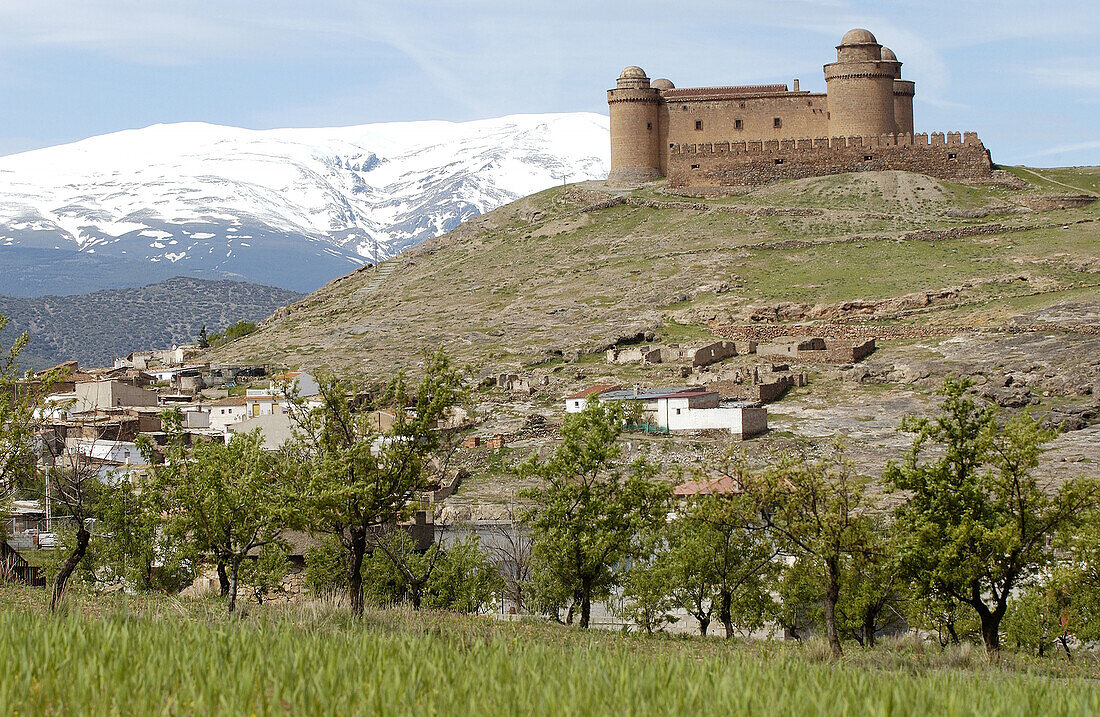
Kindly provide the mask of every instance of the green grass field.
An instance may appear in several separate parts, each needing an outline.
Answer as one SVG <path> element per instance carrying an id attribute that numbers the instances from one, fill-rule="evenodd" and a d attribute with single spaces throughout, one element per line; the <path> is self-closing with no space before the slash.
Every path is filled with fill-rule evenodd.
<path id="1" fill-rule="evenodd" d="M 251 608 L 251 614 L 233 621 L 223 616 L 221 603 L 71 595 L 62 615 L 50 616 L 41 607 L 43 593 L 5 587 L 0 592 L 0 659 L 6 670 L 0 685 L 0 713 L 61 715 L 236 714 L 483 714 L 588 715 L 592 714 L 869 715 L 1085 715 L 1100 712 L 1095 659 L 1029 661 L 1010 656 L 998 665 L 988 664 L 980 651 L 942 651 L 910 642 L 863 653 L 853 646 L 840 662 L 828 662 L 819 648 L 772 642 L 743 644 L 710 639 L 581 631 L 557 626 L 395 611 L 369 613 L 362 624 L 332 605 Z"/>

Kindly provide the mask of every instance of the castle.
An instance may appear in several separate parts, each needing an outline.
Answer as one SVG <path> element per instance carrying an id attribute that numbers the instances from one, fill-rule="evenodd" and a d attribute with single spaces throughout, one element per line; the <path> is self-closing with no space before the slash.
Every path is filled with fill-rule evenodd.
<path id="1" fill-rule="evenodd" d="M 665 176 L 672 187 L 752 186 L 783 179 L 858 171 L 894 169 L 918 172 L 945 179 L 972 182 L 988 181 L 992 171 L 990 155 L 975 133 L 913 134 L 914 83 L 901 78 L 901 62 L 866 29 L 853 29 L 843 36 L 835 62 L 824 65 L 827 93 L 801 91 L 797 79 L 790 90 L 786 84 L 677 88 L 667 79 L 650 80 L 640 67 L 626 67 L 608 94 L 611 138 L 610 184 L 631 185 Z"/>

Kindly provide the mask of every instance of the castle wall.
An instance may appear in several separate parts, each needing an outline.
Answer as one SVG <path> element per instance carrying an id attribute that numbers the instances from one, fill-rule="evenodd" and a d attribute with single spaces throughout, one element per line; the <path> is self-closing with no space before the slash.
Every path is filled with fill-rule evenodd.
<path id="1" fill-rule="evenodd" d="M 670 150 L 668 184 L 673 187 L 753 186 L 781 180 L 860 171 L 898 170 L 915 172 L 953 181 L 981 181 L 989 178 L 992 168 L 989 152 L 974 133 L 955 133 L 944 134 L 892 135 L 785 140 L 681 144 Z"/>
<path id="2" fill-rule="evenodd" d="M 663 175 L 668 173 L 670 145 L 710 143 L 727 140 L 763 140 L 796 137 L 826 136 L 828 132 L 828 112 L 826 95 L 822 93 L 786 93 L 778 95 L 745 97 L 726 99 L 664 99 L 660 113 L 662 128 L 660 135 L 660 167 Z M 701 129 L 696 129 L 696 122 L 701 123 Z M 775 126 L 775 119 L 779 119 L 779 127 Z"/>

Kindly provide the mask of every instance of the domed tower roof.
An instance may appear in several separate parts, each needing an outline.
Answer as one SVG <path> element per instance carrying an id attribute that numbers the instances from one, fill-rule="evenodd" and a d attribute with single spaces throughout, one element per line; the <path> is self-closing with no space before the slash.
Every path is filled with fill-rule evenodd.
<path id="1" fill-rule="evenodd" d="M 894 52 L 887 47 L 883 46 L 881 49 L 881 60 L 885 62 L 896 63 L 896 68 L 894 74 L 895 79 L 901 79 L 901 64 L 898 60 Z"/>
<path id="2" fill-rule="evenodd" d="M 669 80 L 665 78 L 658 78 L 660 79 L 653 80 L 651 84 L 652 88 L 660 90 L 667 90 L 674 89 L 675 85 Z"/>
<path id="3" fill-rule="evenodd" d="M 871 32 L 865 29 L 858 28 L 847 31 L 843 37 L 841 43 L 842 46 L 869 44 L 878 44 L 877 40 Z"/>
<path id="4" fill-rule="evenodd" d="M 616 84 L 617 89 L 650 89 L 650 81 L 643 70 L 639 67 L 635 66 L 628 66 L 623 69 L 618 78 Z"/>

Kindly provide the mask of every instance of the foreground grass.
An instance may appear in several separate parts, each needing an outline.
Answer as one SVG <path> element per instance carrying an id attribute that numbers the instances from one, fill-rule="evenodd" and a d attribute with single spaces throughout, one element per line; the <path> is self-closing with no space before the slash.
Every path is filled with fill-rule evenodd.
<path id="1" fill-rule="evenodd" d="M 0 683 L 0 710 L 5 714 L 410 714 L 596 714 L 971 715 L 1094 714 L 1100 711 L 1100 691 L 1090 679 L 1035 674 L 1027 668 L 987 665 L 977 653 L 932 658 L 915 647 L 882 652 L 873 659 L 856 653 L 836 664 L 816 657 L 817 650 L 774 643 L 746 646 L 711 640 L 583 632 L 537 624 L 508 624 L 486 619 L 389 611 L 374 613 L 360 624 L 339 608 L 319 604 L 293 608 L 266 608 L 234 622 L 221 616 L 219 604 L 98 597 L 71 600 L 64 615 L 50 616 L 22 591 L 0 590 L 0 658 L 7 671 Z"/>

